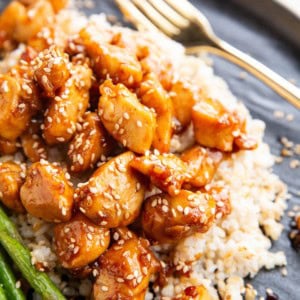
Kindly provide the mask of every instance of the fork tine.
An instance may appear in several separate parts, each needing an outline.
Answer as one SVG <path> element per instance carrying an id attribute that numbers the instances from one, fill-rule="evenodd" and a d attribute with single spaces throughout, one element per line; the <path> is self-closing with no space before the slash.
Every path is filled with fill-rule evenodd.
<path id="1" fill-rule="evenodd" d="M 153 7 L 147 0 L 142 1 L 140 0 L 132 0 L 132 1 L 148 18 L 151 22 L 167 35 L 172 37 L 180 33 L 180 29 L 175 26 L 171 23 L 163 16 L 162 16 L 160 12 Z"/>
<path id="2" fill-rule="evenodd" d="M 119 8 L 127 20 L 128 20 L 134 24 L 138 29 L 143 30 L 158 31 L 158 28 L 152 24 L 136 6 L 129 0 L 115 0 Z"/>
<path id="3" fill-rule="evenodd" d="M 189 24 L 190 22 L 184 17 L 183 17 L 175 10 L 170 6 L 163 0 L 148 0 L 152 5 L 154 7 L 166 18 L 172 23 L 178 27 L 181 28 L 186 28 Z"/>

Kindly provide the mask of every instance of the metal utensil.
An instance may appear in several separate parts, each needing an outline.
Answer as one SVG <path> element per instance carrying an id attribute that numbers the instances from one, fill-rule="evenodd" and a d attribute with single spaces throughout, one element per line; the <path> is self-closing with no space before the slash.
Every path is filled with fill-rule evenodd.
<path id="1" fill-rule="evenodd" d="M 300 110 L 300 89 L 261 63 L 216 36 L 208 20 L 202 13 L 186 0 L 115 0 L 125 17 L 135 25 L 140 30 L 157 30 L 162 32 L 173 39 L 185 45 L 187 54 L 196 54 L 202 51 L 207 51 L 221 56 L 244 68 L 265 83 L 285 99 Z"/>

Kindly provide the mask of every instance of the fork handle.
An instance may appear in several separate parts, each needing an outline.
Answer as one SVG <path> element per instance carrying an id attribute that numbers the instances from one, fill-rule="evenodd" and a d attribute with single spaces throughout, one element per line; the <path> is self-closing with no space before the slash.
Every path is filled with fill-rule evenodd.
<path id="1" fill-rule="evenodd" d="M 297 108 L 300 109 L 300 89 L 258 61 L 222 40 L 216 40 L 213 46 L 199 46 L 189 47 L 186 49 L 188 54 L 195 54 L 203 51 L 207 51 L 216 54 L 225 58 L 240 66 L 245 69 L 264 82 L 276 92 Z"/>

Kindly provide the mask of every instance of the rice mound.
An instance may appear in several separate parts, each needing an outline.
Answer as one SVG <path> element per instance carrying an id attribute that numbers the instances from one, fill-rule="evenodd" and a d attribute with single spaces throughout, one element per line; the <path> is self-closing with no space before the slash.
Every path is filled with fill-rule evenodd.
<path id="1" fill-rule="evenodd" d="M 226 107 L 237 108 L 248 118 L 248 131 L 258 139 L 259 145 L 255 151 L 242 151 L 233 154 L 220 165 L 214 181 L 219 183 L 223 183 L 230 189 L 231 197 L 232 213 L 223 220 L 218 221 L 206 234 L 196 234 L 181 241 L 173 251 L 172 260 L 177 270 L 181 270 L 186 276 L 168 278 L 168 284 L 159 291 L 155 291 L 156 295 L 148 293 L 145 299 L 169 299 L 189 285 L 203 284 L 209 289 L 212 299 L 218 299 L 220 294 L 222 299 L 240 300 L 244 291 L 243 278 L 249 275 L 253 277 L 263 268 L 269 269 L 287 264 L 284 252 L 271 253 L 271 240 L 278 239 L 283 228 L 279 221 L 286 207 L 286 187 L 271 170 L 274 161 L 269 148 L 263 141 L 265 125 L 262 121 L 252 119 L 244 105 L 233 96 L 225 82 L 214 74 L 210 61 L 205 57 L 190 57 L 185 55 L 182 46 L 157 33 L 147 33 L 147 38 L 161 48 L 161 57 L 168 56 L 173 63 L 177 76 L 188 78 L 196 85 L 200 86 L 209 97 L 216 98 L 224 103 Z M 77 281 L 68 277 L 57 265 L 57 258 L 51 246 L 52 225 L 42 221 L 29 215 L 12 216 L 31 252 L 33 264 L 41 263 L 49 275 L 67 297 L 79 295 L 87 297 L 91 290 L 92 283 L 88 280 Z M 69 31 L 74 34 L 90 22 L 100 30 L 105 30 L 111 26 L 106 20 L 104 15 L 94 15 L 88 19 L 74 11 L 64 10 L 57 16 L 57 25 L 69 23 Z M 192 136 L 192 128 L 189 128 L 183 136 L 173 136 L 172 145 L 172 152 L 181 151 L 193 143 Z M 21 52 L 21 47 L 0 63 L 0 70 L 4 71 L 9 64 L 10 67 Z M 164 256 L 160 254 L 164 249 L 160 247 L 153 247 L 162 260 Z M 119 28 L 125 35 L 132 30 Z M 14 159 L 23 160 L 19 153 Z M 11 157 L 2 157 L 1 161 L 11 159 Z M 142 32 L 141 37 L 146 35 Z"/>

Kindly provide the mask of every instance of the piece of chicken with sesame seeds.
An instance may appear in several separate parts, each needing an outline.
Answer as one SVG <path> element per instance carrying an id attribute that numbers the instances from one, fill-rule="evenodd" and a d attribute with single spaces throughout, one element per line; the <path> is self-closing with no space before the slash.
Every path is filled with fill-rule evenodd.
<path id="1" fill-rule="evenodd" d="M 203 96 L 202 99 L 193 107 L 192 114 L 192 120 L 194 131 L 195 140 L 201 145 L 212 148 L 216 148 L 225 152 L 232 152 L 235 148 L 245 150 L 251 150 L 257 147 L 257 142 L 245 134 L 246 120 L 236 111 L 230 111 L 219 101 L 215 99 L 211 99 Z"/>
<path id="2" fill-rule="evenodd" d="M 113 228 L 121 226 L 126 226 L 134 222 L 140 212 L 145 192 L 145 186 L 143 182 L 143 178 L 128 165 L 135 156 L 132 152 L 126 152 L 113 158 L 98 168 L 91 177 L 87 183 L 80 186 L 76 191 L 76 195 L 75 200 L 80 211 L 97 224 L 109 228 Z"/>
<path id="3" fill-rule="evenodd" d="M 147 73 L 144 77 L 140 87 L 138 91 L 138 94 L 141 99 L 141 103 L 145 105 L 150 108 L 154 109 L 156 113 L 156 121 L 157 125 L 152 144 L 153 148 L 156 149 L 162 153 L 169 152 L 172 133 L 172 128 L 173 106 L 171 100 L 159 81 L 157 77 L 154 73 Z"/>
<path id="4" fill-rule="evenodd" d="M 196 233 L 204 233 L 209 229 L 215 219 L 216 205 L 215 199 L 207 193 L 195 193 L 185 190 L 181 190 L 179 194 L 172 197 L 169 195 L 164 193 L 152 196 L 145 200 L 144 206 L 142 212 L 142 228 L 148 238 L 159 243 L 176 243 L 182 239 Z"/>
<path id="5" fill-rule="evenodd" d="M 33 66 L 34 70 L 34 77 L 39 85 L 43 91 L 46 97 L 55 97 L 56 93 L 59 89 L 65 85 L 70 76 L 70 65 L 69 58 L 67 54 L 62 52 L 59 48 L 53 46 L 41 52 L 40 51 L 38 58 L 34 62 Z"/>
<path id="6" fill-rule="evenodd" d="M 21 200 L 26 210 L 32 215 L 47 221 L 56 223 L 69 221 L 72 215 L 73 203 L 73 188 L 71 184 L 68 180 L 65 171 L 60 166 L 52 164 L 44 160 L 32 164 L 28 170 L 25 182 L 21 188 L 20 197 L 21 195 Z"/>
<path id="7" fill-rule="evenodd" d="M 65 223 L 61 223 L 54 226 L 54 248 L 61 264 L 65 268 L 70 269 L 81 268 L 93 262 L 108 248 L 110 240 L 110 230 L 96 225 L 81 213 L 77 213 L 71 220 Z"/>
<path id="8" fill-rule="evenodd" d="M 0 137 L 7 140 L 11 141 L 15 141 L 26 129 L 32 114 L 30 110 L 30 106 L 25 103 L 21 96 L 21 87 L 17 79 L 13 78 L 12 76 L 0 74 Z"/>
<path id="9" fill-rule="evenodd" d="M 86 112 L 81 123 L 77 124 L 78 129 L 74 137 L 69 145 L 68 155 L 70 162 L 70 170 L 73 172 L 81 172 L 93 167 L 98 161 L 101 157 L 105 157 L 111 152 L 113 144 L 112 138 L 109 137 L 105 129 L 101 123 L 100 119 L 97 113 L 91 112 Z"/>
<path id="10" fill-rule="evenodd" d="M 183 292 L 175 296 L 172 300 L 211 300 L 211 296 L 210 296 L 208 291 L 204 286 L 200 285 L 198 286 L 190 286 L 186 288 L 185 288 Z"/>
<path id="11" fill-rule="evenodd" d="M 195 92 L 195 87 L 187 81 L 177 80 L 176 82 L 172 83 L 172 87 L 169 94 L 171 98 L 174 109 L 175 116 L 181 125 L 183 129 L 187 128 L 190 125 L 192 116 L 192 109 L 194 105 L 198 99 L 198 94 L 196 90 Z"/>
<path id="12" fill-rule="evenodd" d="M 150 249 L 148 241 L 142 238 L 134 237 L 125 241 L 124 240 L 120 240 L 112 245 L 99 259 L 99 274 L 93 287 L 92 297 L 94 300 L 98 299 L 105 300 L 135 300 L 144 299 L 145 291 L 148 287 L 149 283 L 151 277 L 160 270 L 160 264 Z"/>
<path id="13" fill-rule="evenodd" d="M 18 164 L 11 161 L 0 163 L 0 200 L 5 206 L 14 211 L 18 213 L 24 213 L 25 210 L 20 199 L 20 189 L 24 181 L 25 173 L 26 172 L 25 168 Z"/>
<path id="14" fill-rule="evenodd" d="M 18 151 L 17 142 L 15 141 L 11 141 L 4 139 L 0 138 L 0 155 L 10 155 L 14 154 Z"/>
<path id="15" fill-rule="evenodd" d="M 113 81 L 115 83 L 121 83 L 128 87 L 135 87 L 139 85 L 143 77 L 142 73 L 142 69 L 140 64 L 136 57 L 126 49 L 113 45 L 108 44 L 103 42 L 100 37 L 96 38 L 94 32 L 91 27 L 82 29 L 79 34 L 80 38 L 80 42 L 85 46 L 86 51 L 88 55 L 92 59 L 93 63 L 93 67 L 94 71 L 100 78 L 105 79 L 109 76 Z"/>
<path id="16" fill-rule="evenodd" d="M 32 162 L 36 162 L 41 160 L 42 159 L 47 159 L 48 157 L 48 151 L 45 143 L 41 136 L 40 123 L 37 119 L 32 119 L 27 130 L 21 137 L 21 143 L 23 151 L 27 158 Z"/>
<path id="17" fill-rule="evenodd" d="M 192 177 L 188 179 L 188 183 L 195 187 L 201 187 L 211 182 L 217 170 L 217 169 L 223 158 L 223 153 L 217 150 L 214 150 L 207 148 L 202 147 L 197 145 L 185 151 L 181 155 L 181 159 L 186 163 L 189 175 L 190 173 Z"/>
<path id="18" fill-rule="evenodd" d="M 175 195 L 179 192 L 181 188 L 183 183 L 189 180 L 191 176 L 188 172 L 186 164 L 178 157 L 172 153 L 158 154 L 155 153 L 151 154 L 134 158 L 130 164 L 130 166 L 145 175 L 148 176 L 153 184 L 164 191 L 168 192 L 171 195 Z"/>
<path id="19" fill-rule="evenodd" d="M 44 0 L 39 0 L 34 2 L 27 6 L 23 4 L 18 1 L 12 1 L 6 8 L 2 13 L 0 17 L 0 30 L 1 40 L 0 49 L 6 48 L 7 43 L 15 42 L 19 42 L 26 43 L 30 38 L 34 36 L 45 26 L 50 23 L 54 15 L 54 11 L 52 5 L 48 1 Z"/>
<path id="20" fill-rule="evenodd" d="M 47 144 L 51 145 L 68 142 L 73 137 L 76 130 L 76 124 L 84 114 L 89 104 L 89 91 L 91 84 L 92 70 L 86 65 L 77 65 L 73 64 L 70 71 L 72 76 L 67 80 L 65 84 L 59 91 L 56 96 L 52 98 L 48 108 L 45 113 L 45 120 L 43 126 L 43 134 Z"/>
<path id="21" fill-rule="evenodd" d="M 139 154 L 143 154 L 150 149 L 153 141 L 156 128 L 156 123 L 155 114 L 147 107 L 140 103 L 135 93 L 133 93 L 126 88 L 123 84 L 114 85 L 110 80 L 106 80 L 100 87 L 100 93 L 101 95 L 99 100 L 98 109 L 99 115 L 103 124 L 109 133 L 119 142 L 125 147 Z"/>

